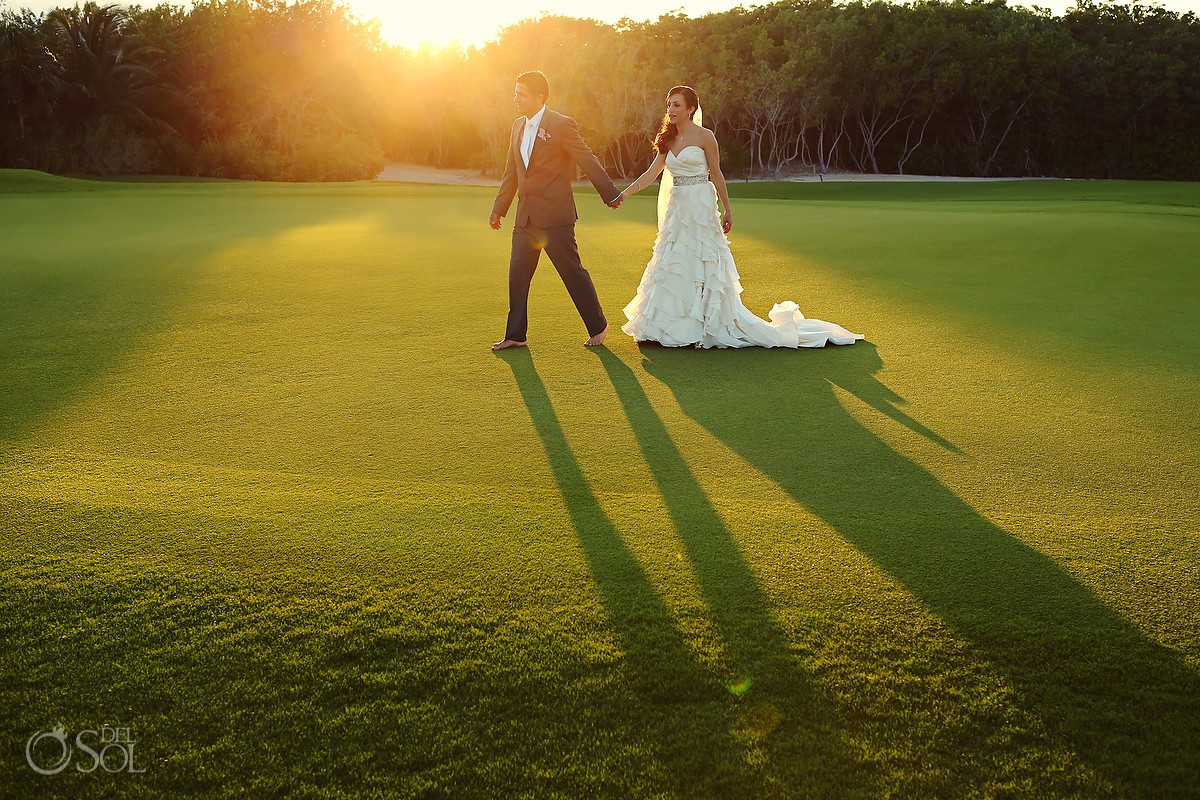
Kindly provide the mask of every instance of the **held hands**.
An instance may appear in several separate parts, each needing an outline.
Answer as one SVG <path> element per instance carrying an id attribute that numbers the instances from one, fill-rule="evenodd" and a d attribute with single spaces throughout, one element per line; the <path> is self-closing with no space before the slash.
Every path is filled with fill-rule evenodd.
<path id="1" fill-rule="evenodd" d="M 489 216 L 489 224 L 492 229 L 496 230 L 500 230 L 502 217 L 499 215 L 492 212 Z"/>
<path id="2" fill-rule="evenodd" d="M 625 198 L 625 193 L 621 191 L 616 198 L 605 204 L 614 210 L 620 207 L 620 205 L 624 202 Z"/>
<path id="3" fill-rule="evenodd" d="M 626 199 L 641 190 L 642 187 L 635 181 L 628 186 L 611 202 L 607 204 L 614 209 L 618 208 Z"/>

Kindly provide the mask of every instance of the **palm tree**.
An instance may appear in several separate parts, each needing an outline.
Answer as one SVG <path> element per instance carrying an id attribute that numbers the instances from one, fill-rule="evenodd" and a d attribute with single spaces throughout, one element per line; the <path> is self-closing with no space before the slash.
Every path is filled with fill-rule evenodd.
<path id="1" fill-rule="evenodd" d="M 52 51 L 65 88 L 63 104 L 80 124 L 111 113 L 138 127 L 174 133 L 174 129 L 165 118 L 171 104 L 180 99 L 181 93 L 165 81 L 160 71 L 162 51 L 150 46 L 129 46 L 124 34 L 128 21 L 128 14 L 116 5 L 100 5 L 89 1 L 81 7 L 55 10 L 47 16 L 47 25 L 53 40 Z"/>
<path id="2" fill-rule="evenodd" d="M 28 11 L 17 13 L 5 10 L 0 17 L 0 104 L 9 108 L 18 125 L 19 139 L 24 140 L 30 118 L 41 113 L 51 114 L 60 85 L 54 59 L 48 49 L 37 19 Z"/>

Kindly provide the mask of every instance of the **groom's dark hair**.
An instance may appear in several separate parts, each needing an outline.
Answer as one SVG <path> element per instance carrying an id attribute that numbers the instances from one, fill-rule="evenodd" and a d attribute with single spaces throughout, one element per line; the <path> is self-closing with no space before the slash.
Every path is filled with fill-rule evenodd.
<path id="1" fill-rule="evenodd" d="M 537 95 L 539 94 L 548 100 L 549 94 L 549 84 L 545 75 L 540 71 L 535 70 L 524 72 L 517 77 L 516 82 L 526 85 L 533 94 Z"/>

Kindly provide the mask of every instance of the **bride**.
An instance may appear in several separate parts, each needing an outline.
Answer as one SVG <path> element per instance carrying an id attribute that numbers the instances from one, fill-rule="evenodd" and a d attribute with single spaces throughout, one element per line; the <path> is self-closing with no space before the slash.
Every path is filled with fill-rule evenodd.
<path id="1" fill-rule="evenodd" d="M 741 303 L 739 277 L 726 236 L 733 224 L 727 187 L 719 166 L 718 144 L 713 133 L 701 125 L 700 103 L 694 88 L 677 85 L 668 92 L 664 121 L 654 143 L 658 154 L 648 170 L 623 191 L 619 202 L 650 185 L 665 168 L 659 194 L 659 226 L 652 257 L 645 270 L 635 297 L 623 310 L 629 321 L 621 329 L 638 341 L 649 341 L 672 347 L 823 347 L 826 343 L 851 344 L 864 337 L 835 324 L 805 317 L 793 301 L 778 302 L 769 313 L 769 322 L 754 315 Z M 717 195 L 725 211 L 718 215 Z"/>

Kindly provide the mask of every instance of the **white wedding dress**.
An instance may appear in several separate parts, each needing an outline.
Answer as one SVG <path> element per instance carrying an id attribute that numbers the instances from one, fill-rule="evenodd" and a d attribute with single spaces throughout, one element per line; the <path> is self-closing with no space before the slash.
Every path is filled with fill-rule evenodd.
<path id="1" fill-rule="evenodd" d="M 683 148 L 677 156 L 668 152 L 660 191 L 659 226 L 652 257 L 645 269 L 635 297 L 623 310 L 629 321 L 621 329 L 637 341 L 652 341 L 669 347 L 692 346 L 707 348 L 776 347 L 822 347 L 829 343 L 847 346 L 864 337 L 835 324 L 805 317 L 793 301 L 778 302 L 769 313 L 769 321 L 752 314 L 741 302 L 742 285 L 718 214 L 716 189 L 709 180 L 705 150 L 694 145 Z"/>

